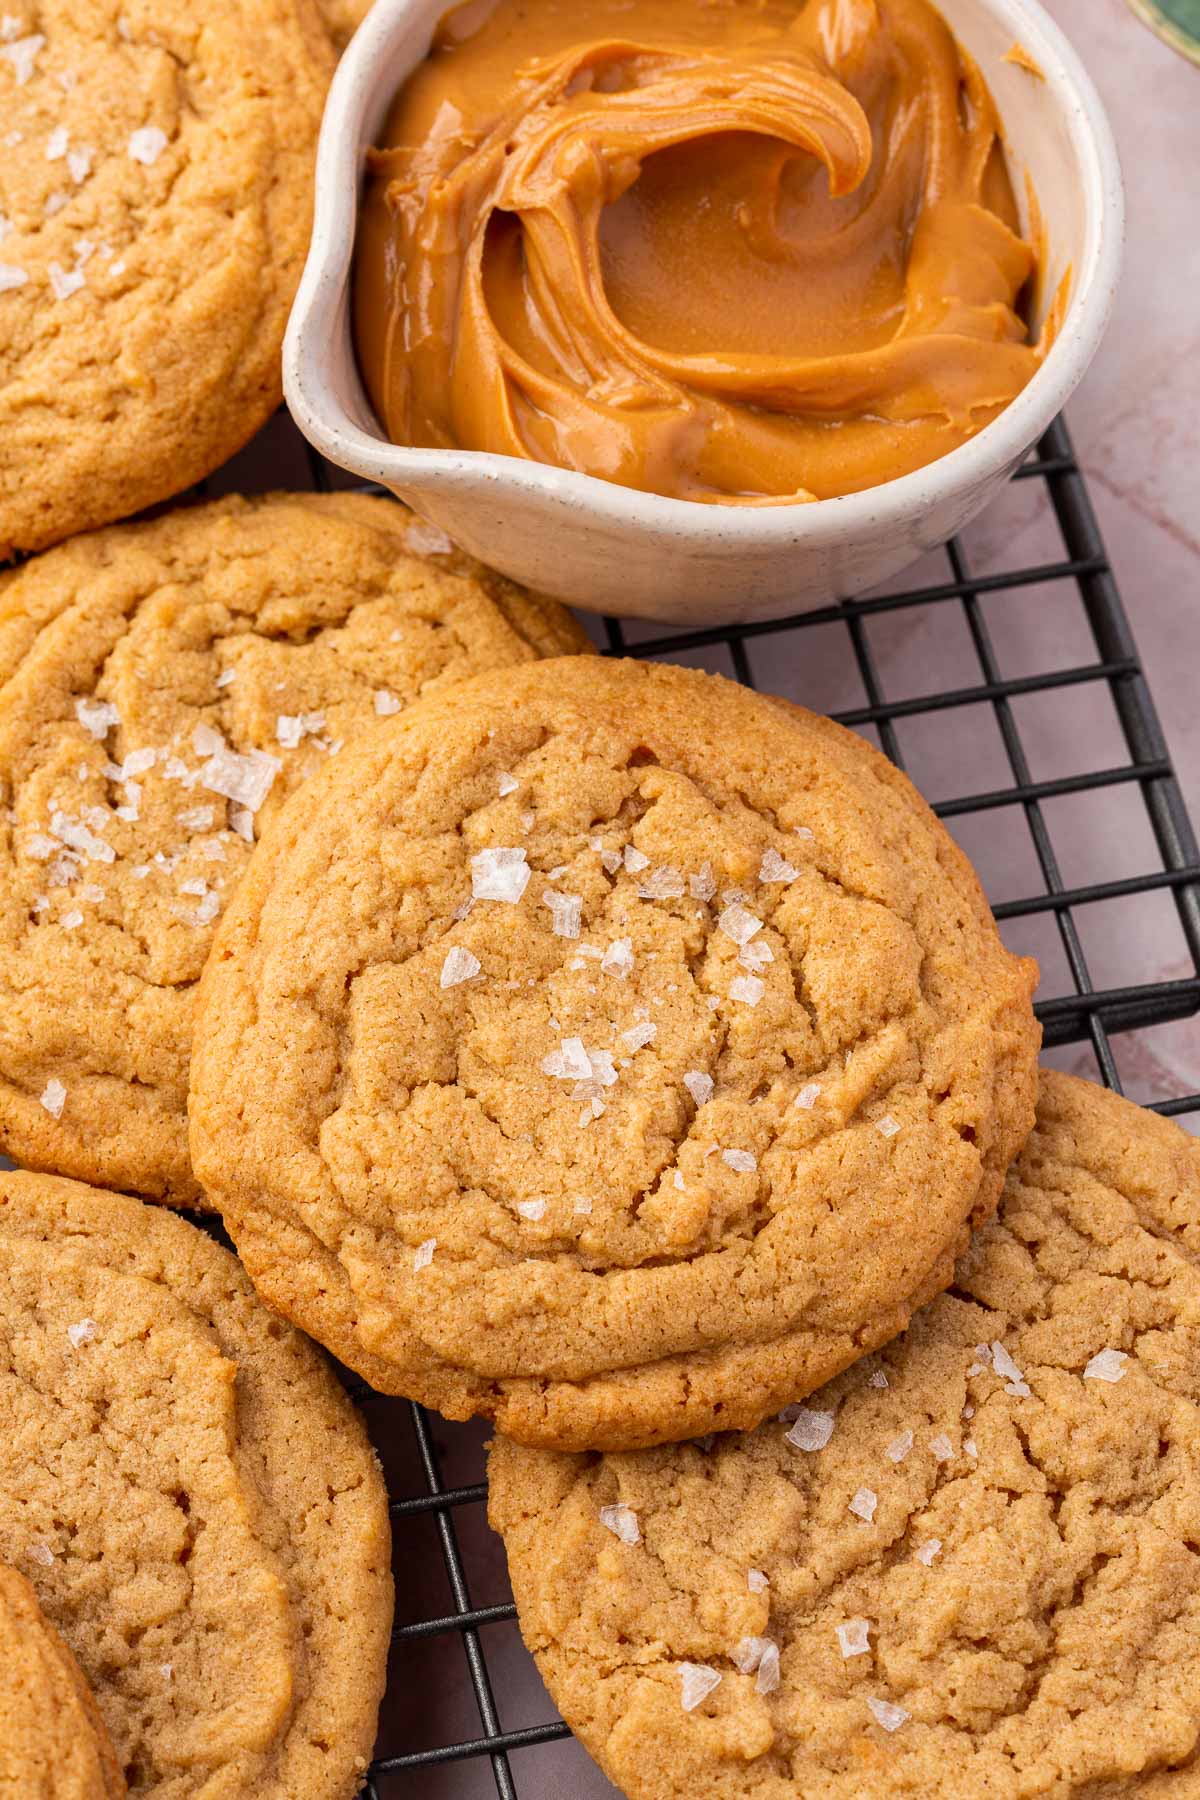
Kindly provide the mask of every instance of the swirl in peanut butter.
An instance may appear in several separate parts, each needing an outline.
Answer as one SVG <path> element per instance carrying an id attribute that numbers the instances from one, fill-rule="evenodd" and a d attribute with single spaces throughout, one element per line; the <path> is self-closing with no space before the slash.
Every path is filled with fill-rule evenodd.
<path id="1" fill-rule="evenodd" d="M 927 0 L 475 0 L 444 17 L 429 54 L 397 95 L 371 169 L 355 261 L 354 314 L 360 368 L 387 433 L 396 442 L 494 452 L 588 473 L 632 488 L 698 501 L 777 504 L 860 491 L 925 465 L 973 436 L 1022 390 L 1039 363 L 1022 311 L 1037 259 L 1020 232 L 996 111 L 979 71 Z"/>

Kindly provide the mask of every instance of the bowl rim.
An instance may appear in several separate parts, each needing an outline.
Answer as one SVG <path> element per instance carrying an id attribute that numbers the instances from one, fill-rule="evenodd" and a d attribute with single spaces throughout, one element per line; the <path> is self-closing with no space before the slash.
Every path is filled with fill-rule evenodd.
<path id="1" fill-rule="evenodd" d="M 1046 430 L 1089 367 L 1111 315 L 1124 249 L 1124 188 L 1114 135 L 1100 96 L 1071 42 L 1037 0 L 979 0 L 1037 60 L 1064 119 L 1085 197 L 1085 243 L 1060 335 L 1024 389 L 976 436 L 924 467 L 860 492 L 813 501 L 741 507 L 655 495 L 576 471 L 490 452 L 397 445 L 356 423 L 332 373 L 334 335 L 350 325 L 341 316 L 348 298 L 361 197 L 361 140 L 378 61 L 391 58 L 395 40 L 414 18 L 444 12 L 450 0 L 376 0 L 343 55 L 329 90 L 318 143 L 313 235 L 283 344 L 283 379 L 286 402 L 303 434 L 330 461 L 394 489 L 509 491 L 625 532 L 637 527 L 661 539 L 715 547 L 732 539 L 763 546 L 852 538 L 857 530 L 898 525 L 1008 474 Z M 364 416 L 374 419 L 350 344 L 349 371 Z"/>

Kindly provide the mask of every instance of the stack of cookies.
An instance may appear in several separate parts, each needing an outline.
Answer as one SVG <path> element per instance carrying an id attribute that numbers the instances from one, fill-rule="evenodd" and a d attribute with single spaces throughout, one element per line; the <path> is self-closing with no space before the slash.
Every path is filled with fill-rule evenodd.
<path id="1" fill-rule="evenodd" d="M 355 495 L 230 498 L 119 523 L 212 472 L 278 404 L 280 338 L 308 237 L 313 141 L 335 51 L 365 10 L 362 0 L 10 0 L 0 22 L 0 558 L 40 552 L 0 574 L 0 1149 L 24 1168 L 0 1176 L 0 1792 L 27 1799 L 351 1800 L 372 1753 L 393 1612 L 387 1493 L 364 1426 L 320 1346 L 379 1390 L 496 1424 L 490 1487 L 526 1638 L 566 1719 L 630 1800 L 1189 1796 L 1200 1793 L 1200 1152 L 1176 1128 L 1092 1087 L 1038 1071 L 1033 966 L 1006 953 L 971 868 L 902 774 L 831 721 L 683 668 L 601 661 L 565 611 L 484 569 L 395 503 Z"/>

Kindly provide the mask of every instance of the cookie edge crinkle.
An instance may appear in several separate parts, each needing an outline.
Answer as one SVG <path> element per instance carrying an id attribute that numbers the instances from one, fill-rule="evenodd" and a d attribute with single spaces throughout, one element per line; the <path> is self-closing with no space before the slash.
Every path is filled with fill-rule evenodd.
<path id="1" fill-rule="evenodd" d="M 293 1559 L 285 1565 L 289 1593 L 299 1617 L 333 1621 L 325 1652 L 317 1662 L 318 1629 L 305 1638 L 312 1685 L 291 1716 L 288 1730 L 322 1751 L 321 1780 L 305 1790 L 305 1800 L 349 1800 L 357 1794 L 375 1742 L 379 1707 L 384 1693 L 393 1608 L 390 1525 L 386 1485 L 365 1425 L 319 1348 L 263 1307 L 238 1259 L 188 1220 L 137 1199 L 54 1176 L 0 1170 L 0 1234 L 62 1245 L 64 1255 L 164 1284 L 212 1326 L 223 1354 L 238 1366 L 238 1401 L 257 1465 L 264 1469 L 263 1504 L 274 1513 Z M 308 1455 L 296 1437 L 297 1425 L 308 1425 L 317 1440 Z M 328 1485 L 335 1465 L 347 1479 L 337 1493 Z M 323 1557 L 310 1554 L 319 1531 L 324 1538 Z M 301 1582 L 299 1567 L 317 1572 L 315 1581 Z M 268 1485 L 272 1466 L 278 1472 L 279 1486 Z M 280 1504 L 291 1495 L 291 1512 Z M 103 1714 L 103 1691 L 95 1696 Z"/>
<path id="2" fill-rule="evenodd" d="M 404 1394 L 456 1419 L 482 1414 L 518 1441 L 562 1449 L 629 1449 L 696 1436 L 713 1429 L 747 1429 L 901 1331 L 915 1310 L 948 1284 L 970 1232 L 995 1211 L 1009 1163 L 1033 1125 L 1040 1032 L 1031 1005 L 1037 966 L 1004 950 L 979 882 L 970 864 L 905 776 L 867 743 L 831 721 L 696 671 L 635 662 L 595 664 L 566 658 L 507 672 L 506 705 L 520 706 L 523 682 L 551 683 L 581 706 L 603 681 L 665 683 L 698 698 L 726 689 L 765 724 L 772 718 L 788 722 L 826 744 L 834 758 L 851 760 L 887 786 L 933 843 L 947 882 L 994 953 L 993 984 L 980 998 L 977 1025 L 993 1042 L 998 1074 L 992 1088 L 991 1141 L 981 1158 L 977 1187 L 959 1228 L 915 1289 L 831 1350 L 810 1331 L 706 1354 L 684 1354 L 576 1381 L 467 1378 L 416 1345 L 403 1367 L 365 1348 L 355 1332 L 356 1301 L 335 1255 L 300 1218 L 270 1204 L 268 1172 L 242 1166 L 244 1128 L 239 1101 L 228 1081 L 244 1028 L 253 1029 L 254 1012 L 244 968 L 256 952 L 258 925 L 279 868 L 317 826 L 327 795 L 349 779 L 367 783 L 385 740 L 378 734 L 363 747 L 363 765 L 323 771 L 274 819 L 221 926 L 200 985 L 189 1109 L 192 1162 L 269 1304 L 296 1321 L 381 1391 Z M 432 696 L 390 723 L 396 748 L 451 722 L 442 701 Z M 484 675 L 453 690 L 460 708 L 491 694 Z M 719 1398 L 706 1399 L 694 1378 L 705 1363 L 717 1367 Z"/>

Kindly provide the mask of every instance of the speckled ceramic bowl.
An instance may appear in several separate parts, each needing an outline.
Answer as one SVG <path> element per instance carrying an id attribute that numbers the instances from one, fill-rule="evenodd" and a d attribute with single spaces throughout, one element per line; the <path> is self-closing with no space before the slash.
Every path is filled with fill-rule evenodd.
<path id="1" fill-rule="evenodd" d="M 313 240 L 284 347 L 284 383 L 289 406 L 305 436 L 330 460 L 394 491 L 475 555 L 517 579 L 590 609 L 685 624 L 768 618 L 866 590 L 954 534 L 982 509 L 1052 420 L 1089 367 L 1111 310 L 1122 255 L 1123 187 L 1112 133 L 1095 89 L 1071 46 L 1035 0 L 941 0 L 941 10 L 981 66 L 1005 122 L 1017 192 L 1030 173 L 1047 223 L 1050 294 L 1069 265 L 1073 294 L 1061 336 L 1030 383 L 1005 411 L 970 442 L 923 469 L 863 493 L 802 505 L 738 509 L 653 496 L 545 465 L 492 454 L 391 445 L 383 435 L 360 383 L 351 336 L 350 279 L 364 158 L 399 84 L 425 54 L 447 0 L 378 0 L 341 60 L 329 97 L 320 141 Z M 1039 77 L 1005 57 L 1018 43 L 1042 72 Z"/>

